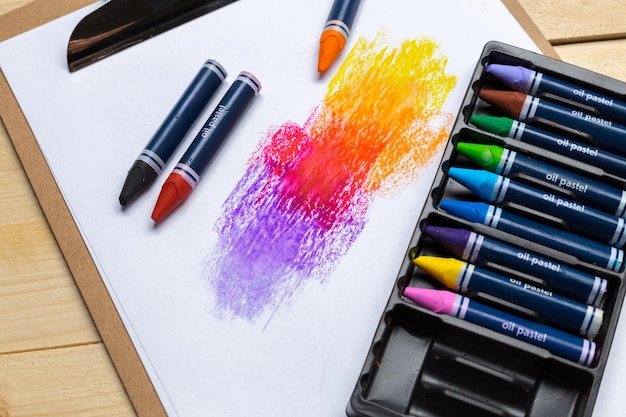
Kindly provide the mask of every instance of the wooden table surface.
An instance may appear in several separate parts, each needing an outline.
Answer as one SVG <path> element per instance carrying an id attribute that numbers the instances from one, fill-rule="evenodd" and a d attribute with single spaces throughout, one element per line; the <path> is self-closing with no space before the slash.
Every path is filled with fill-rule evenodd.
<path id="1" fill-rule="evenodd" d="M 135 413 L 82 300 L 4 128 L 0 127 L 0 417 L 100 416 L 133 417 Z M 626 81 L 626 4 L 623 0 L 596 0 L 592 2 L 579 0 L 518 0 L 563 60 L 621 80 Z M 27 4 L 32 0 L 0 0 L 0 15 Z"/>

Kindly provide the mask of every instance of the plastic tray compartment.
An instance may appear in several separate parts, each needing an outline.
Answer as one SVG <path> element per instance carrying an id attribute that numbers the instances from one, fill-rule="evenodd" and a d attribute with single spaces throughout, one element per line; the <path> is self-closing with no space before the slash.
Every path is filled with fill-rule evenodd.
<path id="1" fill-rule="evenodd" d="M 480 168 L 455 149 L 459 142 L 500 146 L 607 184 L 626 189 L 626 178 L 569 157 L 565 153 L 486 132 L 470 124 L 470 117 L 475 114 L 494 115 L 494 109 L 477 96 L 480 89 L 508 89 L 484 70 L 488 63 L 521 65 L 621 100 L 626 96 L 626 85 L 616 80 L 528 51 L 497 42 L 490 42 L 485 47 L 476 67 L 425 206 L 416 222 L 416 228 L 366 359 L 347 408 L 349 417 L 400 416 L 441 417 L 499 417 L 591 417 L 624 297 L 624 267 L 615 271 L 585 259 L 580 259 L 562 246 L 549 244 L 457 217 L 439 208 L 442 200 L 479 201 L 476 196 L 448 176 L 449 167 Z M 415 256 L 455 257 L 422 231 L 426 225 L 460 228 L 483 235 L 506 244 L 605 279 L 608 286 L 601 307 L 604 312 L 602 324 L 595 340 L 597 351 L 593 364 L 585 366 L 558 356 L 545 349 L 448 315 L 438 314 L 416 305 L 402 295 L 406 286 L 440 289 L 445 287 L 412 263 Z M 535 222 L 539 227 L 570 231 L 568 225 L 555 217 L 514 204 L 496 204 L 502 209 Z M 474 300 L 532 321 L 543 321 L 534 312 L 488 294 L 476 292 L 463 294 Z M 594 146 L 594 137 L 539 118 L 526 123 L 569 140 Z M 498 274 L 549 289 L 550 285 L 538 277 L 501 265 L 487 262 L 483 267 Z M 514 180 L 576 201 L 576 196 L 547 181 L 521 175 L 513 176 Z M 577 103 L 561 103 L 576 108 Z M 580 110 L 588 112 L 589 108 L 581 105 Z"/>

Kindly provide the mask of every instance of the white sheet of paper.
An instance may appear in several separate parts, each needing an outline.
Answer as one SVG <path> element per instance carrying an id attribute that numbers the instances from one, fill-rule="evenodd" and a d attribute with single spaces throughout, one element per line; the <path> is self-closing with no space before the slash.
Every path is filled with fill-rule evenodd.
<path id="1" fill-rule="evenodd" d="M 0 44 L 0 64 L 14 92 L 169 415 L 183 417 L 206 416 L 342 416 L 376 328 L 439 161 L 397 198 L 377 199 L 370 208 L 369 222 L 325 283 L 309 283 L 286 304 L 251 323 L 244 320 L 217 318 L 213 311 L 213 295 L 202 278 L 201 266 L 216 239 L 215 225 L 223 204 L 245 171 L 248 158 L 271 127 L 291 120 L 301 124 L 323 97 L 334 70 L 320 78 L 316 70 L 319 37 L 332 2 L 297 2 L 290 0 L 242 0 L 71 74 L 65 63 L 67 40 L 76 23 L 100 2 Z M 229 84 L 241 69 L 250 71 L 262 81 L 263 90 L 209 169 L 192 198 L 156 228 L 149 217 L 162 182 L 185 150 L 183 145 L 164 169 L 163 177 L 124 211 L 117 201 L 127 170 L 206 58 L 216 59 L 229 71 Z M 383 28 L 396 39 L 426 36 L 437 39 L 449 60 L 447 71 L 459 79 L 445 106 L 445 111 L 456 113 L 484 44 L 493 39 L 533 50 L 538 50 L 500 2 L 494 0 L 421 2 L 405 1 L 369 0 L 362 3 L 347 49 L 361 36 L 372 39 Z M 193 138 L 224 90 L 223 86 L 190 134 Z M 602 409 L 611 401 L 605 395 L 597 406 Z M 597 415 L 612 415 L 604 410 Z"/>

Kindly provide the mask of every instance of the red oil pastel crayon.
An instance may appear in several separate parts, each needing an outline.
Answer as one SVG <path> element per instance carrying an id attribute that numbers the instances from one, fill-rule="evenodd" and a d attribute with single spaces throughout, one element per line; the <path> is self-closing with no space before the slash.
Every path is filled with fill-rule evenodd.
<path id="1" fill-rule="evenodd" d="M 164 184 L 153 211 L 152 218 L 155 222 L 159 222 L 169 214 L 187 198 L 195 187 L 211 161 L 243 115 L 252 100 L 259 92 L 261 88 L 260 82 L 251 74 L 245 71 L 240 73 L 210 116 Z"/>

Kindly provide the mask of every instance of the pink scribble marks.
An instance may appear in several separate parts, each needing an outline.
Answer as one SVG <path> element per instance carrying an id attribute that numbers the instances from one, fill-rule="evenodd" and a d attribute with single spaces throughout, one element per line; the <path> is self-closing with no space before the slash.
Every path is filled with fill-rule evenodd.
<path id="1" fill-rule="evenodd" d="M 328 94 L 303 125 L 288 121 L 268 134 L 249 160 L 248 169 L 224 204 L 223 213 L 215 227 L 219 235 L 218 242 L 206 264 L 208 280 L 215 293 L 217 315 L 224 318 L 242 318 L 252 322 L 264 313 L 272 314 L 279 306 L 292 300 L 294 293 L 303 289 L 305 281 L 325 282 L 365 227 L 370 205 L 379 194 L 406 185 L 419 177 L 419 168 L 430 161 L 447 138 L 452 116 L 442 113 L 441 106 L 457 80 L 444 72 L 446 60 L 428 39 L 406 41 L 398 48 L 381 48 L 384 39 L 380 36 L 370 43 L 360 39 L 330 84 Z M 386 72 L 380 66 L 383 61 L 390 65 Z M 356 98 L 354 91 L 369 91 Z"/>

